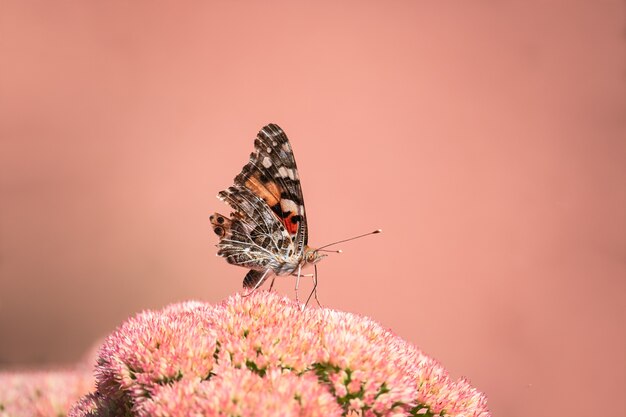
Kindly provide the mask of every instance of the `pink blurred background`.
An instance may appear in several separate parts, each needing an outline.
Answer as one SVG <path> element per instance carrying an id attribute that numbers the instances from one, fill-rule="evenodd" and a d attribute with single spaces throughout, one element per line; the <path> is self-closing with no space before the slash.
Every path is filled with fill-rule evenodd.
<path id="1" fill-rule="evenodd" d="M 209 213 L 230 210 L 215 198 L 247 161 L 257 131 L 269 121 L 282 125 L 292 141 L 302 180 L 313 246 L 380 228 L 385 233 L 339 246 L 345 251 L 320 263 L 319 297 L 325 306 L 371 316 L 441 361 L 455 377 L 465 375 L 488 396 L 494 416 L 567 416 L 583 409 L 607 416 L 626 416 L 626 43 L 625 4 L 620 1 L 588 2 L 486 1 L 449 3 L 405 1 L 281 2 L 51 2 L 0 1 L 0 368 L 37 367 L 76 361 L 93 343 L 135 312 L 190 298 L 217 302 L 239 290 L 245 272 L 214 256 L 216 238 L 209 229 Z M 293 279 L 281 278 L 277 290 L 293 298 Z"/>

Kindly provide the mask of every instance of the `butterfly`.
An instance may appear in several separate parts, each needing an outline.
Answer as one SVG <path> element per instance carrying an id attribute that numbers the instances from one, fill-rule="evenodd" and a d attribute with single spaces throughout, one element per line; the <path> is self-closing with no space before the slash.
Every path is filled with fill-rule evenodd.
<path id="1" fill-rule="evenodd" d="M 228 263 L 250 269 L 243 279 L 243 287 L 254 290 L 270 277 L 289 275 L 297 276 L 296 287 L 296 300 L 299 280 L 304 267 L 315 264 L 328 255 L 308 246 L 308 229 L 304 201 L 297 167 L 292 148 L 284 131 L 277 124 L 268 124 L 258 132 L 249 161 L 234 179 L 234 185 L 218 193 L 218 198 L 231 206 L 235 210 L 228 217 L 217 212 L 210 216 L 211 225 L 215 234 L 219 237 L 217 256 L 224 257 Z M 317 269 L 314 275 L 314 288 L 311 294 L 315 293 L 317 301 Z"/>

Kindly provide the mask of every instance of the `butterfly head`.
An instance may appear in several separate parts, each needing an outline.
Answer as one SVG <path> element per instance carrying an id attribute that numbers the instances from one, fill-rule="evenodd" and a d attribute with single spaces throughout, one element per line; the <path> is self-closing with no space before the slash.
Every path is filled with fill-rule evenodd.
<path id="1" fill-rule="evenodd" d="M 318 249 L 311 248 L 307 246 L 304 253 L 304 260 L 306 264 L 315 264 L 328 255 L 320 252 Z"/>

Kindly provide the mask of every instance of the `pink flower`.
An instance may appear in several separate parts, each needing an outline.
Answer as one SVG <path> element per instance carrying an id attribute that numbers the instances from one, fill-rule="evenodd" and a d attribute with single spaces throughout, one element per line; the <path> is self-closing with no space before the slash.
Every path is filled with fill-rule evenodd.
<path id="1" fill-rule="evenodd" d="M 131 318 L 106 339 L 100 351 L 96 369 L 97 390 L 77 403 L 69 414 L 75 417 L 92 417 L 123 414 L 138 416 L 180 416 L 195 415 L 218 416 L 244 415 L 275 416 L 343 416 L 347 415 L 378 416 L 424 415 L 489 417 L 485 397 L 463 380 L 453 381 L 438 363 L 368 318 L 326 309 L 304 309 L 289 300 L 267 292 L 258 291 L 248 297 L 234 296 L 219 305 L 191 302 L 173 305 L 161 311 L 148 311 Z"/>
<path id="2" fill-rule="evenodd" d="M 0 417 L 50 417 L 65 416 L 69 407 L 83 395 L 93 389 L 93 377 L 90 372 L 85 372 L 82 369 L 78 370 L 41 371 L 31 372 L 12 372 L 0 373 Z"/>

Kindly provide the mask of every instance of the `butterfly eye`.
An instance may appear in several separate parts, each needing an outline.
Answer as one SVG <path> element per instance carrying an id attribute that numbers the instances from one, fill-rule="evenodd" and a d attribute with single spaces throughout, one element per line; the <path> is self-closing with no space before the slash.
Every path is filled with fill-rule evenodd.
<path id="1" fill-rule="evenodd" d="M 223 232 L 223 228 L 218 226 L 213 229 L 216 235 L 221 236 L 222 236 Z"/>

